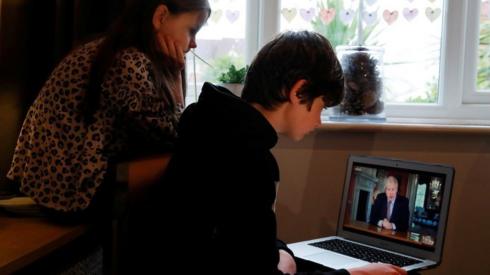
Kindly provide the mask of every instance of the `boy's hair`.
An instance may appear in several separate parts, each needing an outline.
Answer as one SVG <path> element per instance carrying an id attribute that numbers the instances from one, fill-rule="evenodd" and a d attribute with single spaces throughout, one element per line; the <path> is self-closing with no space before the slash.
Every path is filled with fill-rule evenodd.
<path id="1" fill-rule="evenodd" d="M 257 55 L 248 70 L 241 98 L 250 103 L 257 103 L 267 109 L 272 110 L 280 104 L 289 100 L 288 92 L 298 80 L 305 79 L 306 83 L 298 93 L 302 103 L 307 103 L 309 111 L 315 98 L 322 96 L 326 107 L 337 105 L 342 100 L 344 83 L 343 73 L 339 62 L 331 45 L 328 40 L 318 33 L 306 31 L 294 32 L 289 31 L 281 34 L 262 48 Z"/>

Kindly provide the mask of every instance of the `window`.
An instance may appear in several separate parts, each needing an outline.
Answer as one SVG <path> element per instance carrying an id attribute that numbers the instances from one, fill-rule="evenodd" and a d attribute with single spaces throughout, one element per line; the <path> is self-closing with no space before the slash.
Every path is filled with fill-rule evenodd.
<path id="1" fill-rule="evenodd" d="M 490 119 L 490 23 L 489 0 L 307 0 L 303 1 L 287 0 L 210 0 L 214 13 L 205 28 L 198 35 L 198 47 L 196 52 L 211 64 L 223 53 L 240 58 L 243 62 L 248 63 L 259 48 L 281 31 L 306 29 L 321 32 L 335 45 L 356 45 L 379 46 L 384 48 L 383 62 L 385 111 L 388 118 L 399 118 L 403 120 L 414 118 L 430 119 L 471 120 L 471 123 L 487 124 Z M 239 10 L 241 23 L 233 26 L 226 19 L 224 13 L 231 9 Z M 207 66 L 196 60 L 196 83 L 209 79 L 205 72 Z M 219 21 L 212 21 L 220 16 L 224 17 Z M 231 27 L 232 33 L 226 33 Z M 221 42 L 229 40 L 231 44 Z M 188 60 L 193 58 L 189 55 Z"/>
<path id="2" fill-rule="evenodd" d="M 426 194 L 427 184 L 419 184 L 418 186 L 417 184 L 416 195 L 415 208 L 424 208 L 425 204 L 425 200 Z"/>
<path id="3" fill-rule="evenodd" d="M 469 29 L 467 37 L 469 41 L 465 55 L 466 60 L 464 84 L 465 84 L 464 102 L 472 104 L 485 103 L 490 103 L 490 23 L 489 0 L 483 0 L 481 1 L 470 1 L 468 4 L 468 14 L 467 25 Z"/>
<path id="4" fill-rule="evenodd" d="M 477 78 L 477 90 L 488 93 L 490 92 L 490 2 L 482 0 L 481 7 L 480 17 L 479 40 L 478 57 Z"/>
<path id="5" fill-rule="evenodd" d="M 317 31 L 329 39 L 334 47 L 346 45 L 378 46 L 384 50 L 383 60 L 384 84 L 384 101 L 388 103 L 438 103 L 438 92 L 439 64 L 441 49 L 442 20 L 441 15 L 442 1 L 407 1 L 379 0 L 324 0 L 308 1 L 306 5 L 302 2 L 291 0 L 283 0 L 281 4 L 281 31 L 295 29 L 305 29 Z"/>
<path id="6" fill-rule="evenodd" d="M 202 86 L 205 81 L 216 82 L 221 71 L 231 64 L 240 67 L 245 66 L 245 26 L 247 15 L 246 0 L 209 0 L 212 9 L 212 13 L 206 24 L 197 34 L 197 47 L 194 52 L 187 55 L 187 89 L 186 102 L 191 103 L 196 101 Z"/>

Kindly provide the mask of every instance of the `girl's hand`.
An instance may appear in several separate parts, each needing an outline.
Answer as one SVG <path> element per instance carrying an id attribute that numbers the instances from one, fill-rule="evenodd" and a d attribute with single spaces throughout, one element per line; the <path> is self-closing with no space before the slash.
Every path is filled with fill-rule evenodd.
<path id="1" fill-rule="evenodd" d="M 185 59 L 184 57 L 185 55 L 183 50 L 175 40 L 169 36 L 165 36 L 159 33 L 156 35 L 161 49 L 163 53 L 173 59 L 176 63 L 179 69 L 179 70 L 183 70 L 185 65 Z"/>

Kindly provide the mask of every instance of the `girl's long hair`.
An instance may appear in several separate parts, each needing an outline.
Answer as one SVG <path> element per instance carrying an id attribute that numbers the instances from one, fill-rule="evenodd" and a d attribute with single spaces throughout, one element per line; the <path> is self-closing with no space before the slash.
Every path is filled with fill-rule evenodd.
<path id="1" fill-rule="evenodd" d="M 88 86 L 82 107 L 82 112 L 85 122 L 90 125 L 93 121 L 93 115 L 99 106 L 101 87 L 105 76 L 108 70 L 113 64 L 115 58 L 120 50 L 130 47 L 134 47 L 145 54 L 151 60 L 154 79 L 153 79 L 156 90 L 161 92 L 161 96 L 166 106 L 171 109 L 175 108 L 176 104 L 173 94 L 170 90 L 174 85 L 175 79 L 179 73 L 176 62 L 162 53 L 158 45 L 153 27 L 152 21 L 153 15 L 158 6 L 162 4 L 166 5 L 170 12 L 174 14 L 196 11 L 203 11 L 209 16 L 211 12 L 209 4 L 207 0 L 135 0 L 130 1 L 122 15 L 116 20 L 106 33 L 101 43 L 95 56 L 90 70 Z M 183 81 L 186 81 L 183 75 Z"/>

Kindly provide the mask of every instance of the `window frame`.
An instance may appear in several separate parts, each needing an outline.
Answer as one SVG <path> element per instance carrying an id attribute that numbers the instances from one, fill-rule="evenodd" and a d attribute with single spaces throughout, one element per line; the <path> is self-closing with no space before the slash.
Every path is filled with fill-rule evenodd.
<path id="1" fill-rule="evenodd" d="M 469 104 L 473 104 L 490 103 L 490 91 L 479 91 L 476 85 L 477 69 L 479 60 L 478 53 L 480 29 L 479 27 L 480 23 L 481 1 L 467 1 L 467 9 L 465 21 L 466 27 L 466 39 L 465 52 L 464 77 L 463 82 L 465 88 L 463 98 L 463 102 Z"/>
<path id="2" fill-rule="evenodd" d="M 490 95 L 484 95 L 476 92 L 476 71 L 478 51 L 479 21 L 471 20 L 473 18 L 479 19 L 480 1 L 470 0 L 446 0 L 443 6 L 443 28 L 441 38 L 441 54 L 439 78 L 439 99 L 437 104 L 386 104 L 385 111 L 387 118 L 418 119 L 438 119 L 454 121 L 463 120 L 475 123 L 490 124 Z M 279 33 L 280 12 L 281 0 L 249 0 L 259 14 L 255 17 L 251 16 L 250 20 L 247 40 L 252 41 L 255 45 L 249 45 L 247 62 L 251 62 L 251 57 L 266 43 Z M 249 14 L 253 14 L 252 10 Z M 254 34 L 253 30 L 257 30 Z"/>

